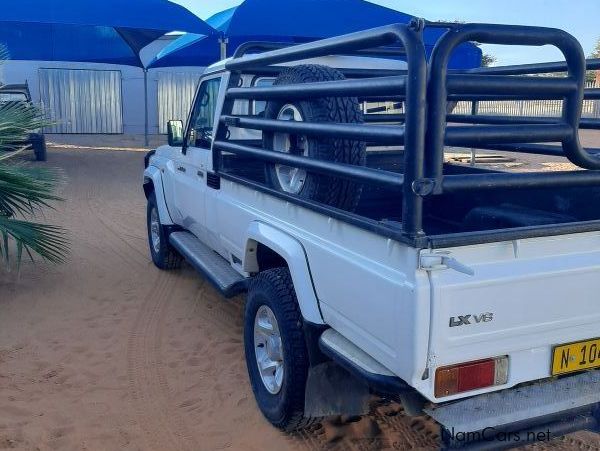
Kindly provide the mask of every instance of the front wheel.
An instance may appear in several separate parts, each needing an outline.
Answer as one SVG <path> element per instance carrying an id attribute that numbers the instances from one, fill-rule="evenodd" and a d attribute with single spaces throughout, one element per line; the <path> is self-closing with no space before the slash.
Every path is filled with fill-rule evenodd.
<path id="1" fill-rule="evenodd" d="M 181 266 L 182 258 L 172 246 L 168 243 L 168 234 L 163 225 L 161 223 L 155 193 L 153 192 L 148 196 L 147 213 L 147 220 L 148 240 L 152 259 L 155 265 L 160 269 L 167 270 L 179 268 Z"/>
<path id="2" fill-rule="evenodd" d="M 258 405 L 262 413 L 274 426 L 285 431 L 292 431 L 304 428 L 312 424 L 316 420 L 304 416 L 304 404 L 309 365 L 309 359 L 303 332 L 303 323 L 290 274 L 287 268 L 279 268 L 261 272 L 250 283 L 245 311 L 244 341 L 247 367 L 252 388 Z"/>

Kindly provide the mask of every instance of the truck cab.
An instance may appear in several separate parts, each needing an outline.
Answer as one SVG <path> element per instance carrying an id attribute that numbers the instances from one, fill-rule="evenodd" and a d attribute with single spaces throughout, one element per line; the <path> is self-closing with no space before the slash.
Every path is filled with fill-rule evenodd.
<path id="1" fill-rule="evenodd" d="M 452 25 L 428 62 L 422 39 L 423 21 L 394 25 L 312 43 L 261 52 L 241 51 L 232 58 L 211 66 L 202 77 L 188 120 L 168 122 L 169 143 L 147 155 L 143 186 L 148 200 L 148 237 L 153 262 L 161 269 L 176 269 L 185 259 L 227 297 L 246 293 L 244 340 L 249 377 L 259 407 L 269 422 L 284 430 L 300 429 L 329 414 L 364 414 L 372 392 L 402 402 L 409 413 L 431 415 L 440 425 L 445 447 L 464 446 L 454 432 L 468 434 L 470 447 L 485 442 L 506 446 L 495 433 L 515 433 L 515 446 L 530 440 L 529 431 L 547 427 L 555 437 L 579 429 L 597 429 L 600 314 L 595 295 L 600 287 L 600 158 L 596 149 L 582 149 L 579 139 L 582 99 L 594 95 L 584 89 L 585 60 L 579 43 L 567 33 L 555 29 L 474 24 Z M 556 45 L 566 58 L 555 66 L 565 77 L 531 77 L 549 67 L 508 67 L 459 72 L 447 70 L 453 49 L 465 41 L 510 45 Z M 511 173 L 448 163 L 443 156 L 450 146 L 567 157 L 574 170 L 552 173 Z M 516 99 L 563 99 L 563 118 L 515 118 L 452 113 L 457 102 Z"/>

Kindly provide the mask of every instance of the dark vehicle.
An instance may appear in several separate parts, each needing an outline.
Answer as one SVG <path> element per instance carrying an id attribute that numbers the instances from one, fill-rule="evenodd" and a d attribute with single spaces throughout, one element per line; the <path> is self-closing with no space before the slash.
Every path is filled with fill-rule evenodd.
<path id="1" fill-rule="evenodd" d="M 12 103 L 31 103 L 31 97 L 28 86 L 27 84 L 13 84 L 0 86 L 0 105 L 11 102 Z M 13 143 L 12 147 L 3 150 L 11 150 L 26 146 L 30 147 L 34 153 L 36 161 L 46 161 L 47 157 L 46 143 L 44 135 L 41 133 L 31 132 L 28 136 L 27 140 Z"/>

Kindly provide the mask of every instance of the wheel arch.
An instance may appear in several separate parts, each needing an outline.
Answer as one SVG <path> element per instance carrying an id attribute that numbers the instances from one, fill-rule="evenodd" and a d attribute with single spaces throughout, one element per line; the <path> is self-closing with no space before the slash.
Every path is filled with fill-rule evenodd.
<path id="1" fill-rule="evenodd" d="M 163 188 L 161 171 L 157 168 L 150 165 L 144 172 L 143 185 L 143 189 L 147 200 L 153 191 L 155 194 L 160 220 L 163 225 L 172 225 L 174 224 L 169 213 L 166 203 Z"/>
<path id="2" fill-rule="evenodd" d="M 290 272 L 301 312 L 304 319 L 311 323 L 320 325 L 325 324 L 322 317 L 311 274 L 307 256 L 304 248 L 298 240 L 286 233 L 274 227 L 258 221 L 250 223 L 247 234 L 243 266 L 244 271 L 251 273 L 258 273 L 267 269 L 271 269 L 276 266 L 287 266 Z M 260 256 L 261 248 L 264 253 Z M 264 258 L 268 259 L 266 264 Z"/>
<path id="3" fill-rule="evenodd" d="M 148 199 L 151 193 L 154 192 L 154 182 L 151 177 L 145 176 L 144 175 L 143 188 L 146 199 Z"/>

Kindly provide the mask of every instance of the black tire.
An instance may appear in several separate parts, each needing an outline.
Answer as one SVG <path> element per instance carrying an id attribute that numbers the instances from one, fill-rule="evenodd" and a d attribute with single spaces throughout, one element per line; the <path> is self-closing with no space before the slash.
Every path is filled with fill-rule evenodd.
<path id="1" fill-rule="evenodd" d="M 182 258 L 180 254 L 169 244 L 167 231 L 160 221 L 155 193 L 151 192 L 148 198 L 147 207 L 147 220 L 148 242 L 153 263 L 160 269 L 165 270 L 177 269 L 181 266 Z M 158 223 L 158 233 L 159 241 L 157 250 L 154 246 L 152 235 L 151 226 L 153 211 L 155 212 Z"/>
<path id="2" fill-rule="evenodd" d="M 31 145 L 34 152 L 36 162 L 37 161 L 47 161 L 47 150 L 46 143 L 44 135 L 33 135 L 31 138 Z"/>
<path id="3" fill-rule="evenodd" d="M 306 428 L 318 420 L 304 416 L 305 392 L 309 367 L 309 358 L 303 331 L 303 322 L 290 274 L 287 268 L 277 268 L 262 272 L 250 281 L 244 317 L 244 335 L 246 362 L 250 381 L 257 403 L 262 413 L 275 427 L 288 432 Z M 263 382 L 258 368 L 254 336 L 254 323 L 258 310 L 264 305 L 271 309 L 277 321 L 282 341 L 284 369 L 280 392 L 273 394 L 268 390 Z"/>
<path id="4" fill-rule="evenodd" d="M 332 122 L 345 123 L 364 123 L 363 116 L 357 97 L 340 97 L 338 98 L 325 98 L 294 102 L 276 101 L 268 102 L 264 114 L 266 119 L 276 119 L 285 105 L 292 105 L 298 109 L 304 121 L 322 123 Z M 311 200 L 348 211 L 353 211 L 359 202 L 363 184 L 332 177 L 308 173 L 302 188 L 296 195 L 302 198 Z M 366 166 L 366 142 L 331 138 L 306 137 L 309 158 L 361 166 Z M 329 67 L 317 65 L 300 65 L 283 70 L 276 80 L 274 85 L 281 85 L 328 81 L 346 79 L 340 71 Z M 274 164 L 266 166 L 266 181 L 270 187 L 279 191 L 284 191 L 278 179 Z M 274 149 L 274 133 L 263 132 L 263 146 L 267 149 Z"/>

